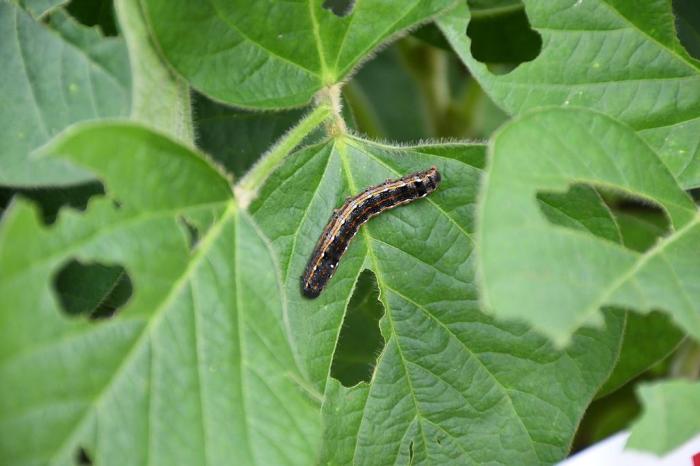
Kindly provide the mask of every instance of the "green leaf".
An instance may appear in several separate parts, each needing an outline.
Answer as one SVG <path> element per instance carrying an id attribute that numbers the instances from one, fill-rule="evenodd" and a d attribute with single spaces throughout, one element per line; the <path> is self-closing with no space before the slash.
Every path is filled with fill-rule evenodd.
<path id="1" fill-rule="evenodd" d="M 17 3 L 35 18 L 40 18 L 55 9 L 69 2 L 69 0 L 18 0 Z"/>
<path id="2" fill-rule="evenodd" d="M 617 212 L 616 215 L 617 222 L 620 228 L 625 246 L 636 251 L 643 252 L 652 247 L 656 241 L 666 233 L 665 229 L 667 221 L 662 212 L 640 213 L 634 213 Z"/>
<path id="3" fill-rule="evenodd" d="M 597 191 L 588 186 L 582 185 L 574 185 L 567 193 L 542 193 L 538 195 L 539 206 L 542 212 L 550 222 L 576 230 L 584 232 L 589 232 L 601 238 L 618 243 L 622 241 L 621 235 L 613 215 L 608 208 Z"/>
<path id="4" fill-rule="evenodd" d="M 613 373 L 599 392 L 598 397 L 604 396 L 616 390 L 670 354 L 684 338 L 685 334 L 675 326 L 669 316 L 659 312 L 655 312 L 645 315 L 629 312 L 626 319 L 625 332 L 619 358 Z M 617 212 L 616 219 L 623 237 L 624 246 L 642 253 L 652 247 L 665 233 L 663 226 L 666 221 L 661 212 L 641 213 L 636 214 Z"/>
<path id="5" fill-rule="evenodd" d="M 509 13 L 510 11 L 522 8 L 522 0 L 468 0 L 466 2 L 469 6 L 471 11 L 475 13 L 492 16 Z"/>
<path id="6" fill-rule="evenodd" d="M 629 2 L 618 0 L 524 0 L 526 10 L 533 28 L 541 34 L 543 42 L 541 54 L 531 62 L 524 63 L 506 75 L 494 75 L 472 56 L 470 40 L 465 33 L 470 16 L 466 6 L 462 5 L 439 19 L 438 23 L 454 49 L 491 97 L 508 112 L 516 114 L 531 108 L 548 105 L 581 106 L 601 111 L 628 123 L 651 145 L 658 151 L 664 162 L 685 188 L 700 186 L 700 65 L 688 55 L 676 38 L 670 2 L 663 0 L 645 0 L 641 2 Z"/>
<path id="7" fill-rule="evenodd" d="M 644 406 L 644 411 L 641 417 L 632 428 L 632 432 L 627 444 L 627 448 L 652 452 L 661 455 L 679 446 L 700 432 L 700 420 L 697 414 L 700 410 L 700 384 L 696 382 L 676 380 L 642 385 L 638 388 L 638 394 Z"/>
<path id="8" fill-rule="evenodd" d="M 415 141 L 430 136 L 430 122 L 426 114 L 425 99 L 415 78 L 409 74 L 397 48 L 392 46 L 379 54 L 363 66 L 342 91 L 358 124 L 358 130 L 375 138 L 385 138 L 395 141 Z"/>
<path id="9" fill-rule="evenodd" d="M 408 463 L 412 451 L 414 464 L 502 463 L 551 464 L 565 456 L 583 411 L 614 365 L 622 332 L 622 318 L 609 314 L 607 330 L 581 330 L 571 348 L 558 352 L 544 338 L 522 325 L 500 323 L 480 312 L 474 277 L 474 209 L 484 156 L 484 146 L 459 144 L 394 147 L 345 136 L 321 145 L 312 146 L 293 155 L 270 177 L 250 211 L 278 253 L 289 309 L 289 324 L 304 372 L 324 396 L 325 440 L 322 464 L 375 464 Z M 348 195 L 357 193 L 366 186 L 432 166 L 437 166 L 444 178 L 439 189 L 425 199 L 387 212 L 370 221 L 355 237 L 328 286 L 318 299 L 308 300 L 300 294 L 300 277 L 318 237 L 333 210 Z M 371 269 L 377 280 L 385 315 L 380 324 L 385 344 L 370 382 L 347 390 L 328 375 L 347 304 L 359 275 L 363 269 Z"/>
<path id="10" fill-rule="evenodd" d="M 668 315 L 658 312 L 653 312 L 647 315 L 640 315 L 632 312 L 628 312 L 625 324 L 625 330 L 618 360 L 613 372 L 599 392 L 597 396 L 602 397 L 616 390 L 673 352 L 685 337 L 685 333 L 678 329 Z"/>
<path id="11" fill-rule="evenodd" d="M 411 0 L 407 2 L 387 2 L 380 0 L 357 1 L 348 15 L 341 17 L 322 7 L 323 0 L 300 0 L 281 2 L 274 0 L 242 0 L 234 3 L 216 0 L 196 4 L 185 0 L 145 0 L 144 5 L 155 37 L 166 59 L 197 89 L 215 99 L 242 107 L 275 108 L 305 105 L 319 89 L 341 81 L 378 46 L 393 36 L 430 18 L 453 4 L 456 0 Z"/>
<path id="12" fill-rule="evenodd" d="M 133 99 L 130 117 L 164 133 L 168 134 L 187 145 L 194 145 L 194 133 L 191 113 L 190 90 L 186 82 L 177 76 L 173 72 L 161 58 L 158 51 L 149 34 L 145 16 L 140 2 L 135 0 L 115 0 L 114 6 L 129 52 L 129 57 L 133 79 Z"/>
<path id="13" fill-rule="evenodd" d="M 114 9 L 114 0 L 71 0 L 66 8 L 69 13 L 81 23 L 90 26 L 99 26 L 105 35 L 116 35 L 118 34 Z"/>
<path id="14" fill-rule="evenodd" d="M 81 449 L 98 464 L 229 464 L 234 457 L 239 464 L 311 464 L 318 453 L 320 432 L 318 406 L 305 391 L 286 332 L 284 297 L 280 288 L 276 258 L 252 219 L 235 205 L 227 179 L 198 154 L 165 137 L 134 124 L 99 124 L 72 129 L 44 151 L 81 166 L 105 181 L 109 197 L 92 201 L 84 215 L 64 210 L 53 227 L 42 227 L 34 210 L 20 200 L 6 213 L 0 233 L 0 406 L 0 464 L 73 464 Z M 50 284 L 59 267 L 75 257 L 84 263 L 123 264 L 133 282 L 134 294 L 126 306 L 112 319 L 93 321 L 68 317 L 60 311 Z M 198 228 L 199 240 L 191 250 L 183 219 Z"/>
<path id="15" fill-rule="evenodd" d="M 469 1 L 471 16 L 467 33 L 472 42 L 471 52 L 478 61 L 486 63 L 518 63 L 534 59 L 539 53 L 541 46 L 541 38 L 530 26 L 521 0 L 514 1 L 492 2 Z"/>
<path id="16" fill-rule="evenodd" d="M 48 224 L 54 222 L 59 210 L 64 207 L 69 206 L 77 209 L 84 210 L 89 199 L 93 196 L 104 192 L 102 185 L 98 182 L 94 181 L 93 182 L 61 188 L 26 188 L 22 189 L 0 188 L 0 209 L 4 210 L 10 203 L 13 197 L 22 197 L 30 200 L 37 204 L 41 211 L 44 222 Z"/>
<path id="17" fill-rule="evenodd" d="M 76 261 L 71 261 L 55 276 L 54 284 L 62 307 L 66 313 L 73 315 L 82 315 L 92 318 L 101 318 L 110 316 L 121 307 L 131 295 L 131 286 L 123 268 L 119 266 L 107 266 L 100 264 L 93 264 L 83 265 Z"/>
<path id="18" fill-rule="evenodd" d="M 697 4 L 692 0 L 673 0 L 673 7 L 676 16 L 676 26 L 678 30 L 678 35 L 681 42 L 691 55 L 696 59 L 700 58 L 700 9 L 697 8 Z"/>
<path id="19" fill-rule="evenodd" d="M 384 341 L 379 330 L 379 322 L 384 312 L 379 296 L 376 279 L 371 272 L 365 270 L 359 276 L 351 299 L 346 310 L 342 328 L 334 354 L 331 369 L 331 377 L 338 380 L 345 386 L 353 386 L 362 381 L 369 381 L 375 365 L 377 357 L 383 346 Z"/>
<path id="20" fill-rule="evenodd" d="M 503 318 L 524 320 L 553 339 L 560 345 L 565 343 L 574 331 L 582 326 L 602 323 L 601 306 L 612 305 L 648 312 L 654 309 L 664 309 L 686 331 L 700 339 L 700 291 L 694 279 L 700 272 L 700 257 L 694 244 L 700 239 L 700 216 L 694 203 L 682 190 L 656 154 L 629 128 L 603 115 L 580 109 L 549 109 L 529 113 L 508 124 L 499 131 L 490 144 L 490 165 L 480 201 L 478 266 L 480 271 L 481 298 L 486 308 Z M 612 242 L 551 225 L 538 211 L 534 196 L 539 192 L 561 191 L 575 183 L 589 183 L 613 188 L 658 204 L 666 210 L 675 231 L 645 254 L 633 251 Z"/>
<path id="21" fill-rule="evenodd" d="M 118 38 L 103 38 L 98 31 L 81 26 L 61 12 L 52 15 L 50 27 L 37 22 L 11 3 L 0 2 L 0 54 L 3 58 L 4 75 L 0 83 L 0 138 L 3 142 L 0 151 L 0 185 L 22 186 L 51 185 L 69 185 L 90 179 L 89 174 L 57 160 L 38 161 L 28 157 L 29 153 L 72 123 L 83 120 L 126 115 L 129 109 L 129 68 L 124 43 Z"/>
<path id="22" fill-rule="evenodd" d="M 680 342 L 684 336 L 665 314 L 654 313 L 643 315 L 627 312 L 624 319 L 624 333 L 619 355 L 613 372 L 596 396 L 601 397 L 615 390 L 669 354 Z M 538 195 L 539 205 L 542 212 L 551 223 L 584 232 L 589 232 L 601 238 L 618 243 L 622 243 L 621 231 L 627 246 L 630 227 L 619 230 L 618 224 L 610 211 L 595 190 L 584 185 L 575 185 L 566 194 L 548 193 Z M 657 238 L 664 232 L 657 227 Z"/>
<path id="23" fill-rule="evenodd" d="M 194 125 L 197 129 L 197 140 L 198 146 L 210 155 L 231 173 L 238 177 L 242 176 L 255 162 L 264 153 L 305 114 L 305 110 L 297 109 L 282 112 L 268 113 L 253 112 L 236 109 L 210 100 L 199 94 L 194 97 Z"/>

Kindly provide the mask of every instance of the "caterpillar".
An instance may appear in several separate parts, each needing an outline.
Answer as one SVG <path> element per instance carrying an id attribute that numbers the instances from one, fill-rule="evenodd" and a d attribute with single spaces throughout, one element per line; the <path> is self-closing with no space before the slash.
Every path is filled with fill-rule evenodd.
<path id="1" fill-rule="evenodd" d="M 424 197 L 436 190 L 442 178 L 435 166 L 429 169 L 404 176 L 394 180 L 388 180 L 378 185 L 367 188 L 358 195 L 348 198 L 340 208 L 334 210 L 315 247 L 301 279 L 302 294 L 311 299 L 318 297 L 334 273 L 342 256 L 360 227 L 373 217 L 385 211 Z"/>

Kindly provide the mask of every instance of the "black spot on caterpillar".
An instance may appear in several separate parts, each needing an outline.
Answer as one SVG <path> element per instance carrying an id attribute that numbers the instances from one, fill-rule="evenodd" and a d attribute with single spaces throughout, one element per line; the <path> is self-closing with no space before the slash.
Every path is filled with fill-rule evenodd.
<path id="1" fill-rule="evenodd" d="M 430 169 L 411 174 L 395 180 L 388 180 L 378 185 L 370 187 L 354 197 L 348 198 L 340 208 L 335 210 L 319 238 L 301 279 L 302 293 L 309 298 L 317 298 L 332 276 L 342 256 L 347 249 L 350 242 L 361 226 L 373 217 L 385 211 L 421 198 L 436 190 L 441 180 L 441 176 L 435 166 Z"/>

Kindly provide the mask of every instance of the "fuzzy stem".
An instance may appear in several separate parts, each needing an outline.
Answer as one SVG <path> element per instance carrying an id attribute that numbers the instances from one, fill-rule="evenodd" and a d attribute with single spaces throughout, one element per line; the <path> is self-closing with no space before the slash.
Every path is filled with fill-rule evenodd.
<path id="1" fill-rule="evenodd" d="M 342 115 L 341 84 L 337 84 L 322 89 L 316 95 L 315 100 L 318 106 L 326 106 L 330 109 L 332 118 L 329 119 L 326 123 L 326 133 L 331 137 L 339 137 L 345 135 L 347 132 L 347 127 Z"/>
<path id="2" fill-rule="evenodd" d="M 303 118 L 298 124 L 279 139 L 277 143 L 267 152 L 259 160 L 236 185 L 235 190 L 240 206 L 246 207 L 255 197 L 259 189 L 272 172 L 282 163 L 283 159 L 315 129 L 332 115 L 332 109 L 327 105 L 321 104 Z"/>

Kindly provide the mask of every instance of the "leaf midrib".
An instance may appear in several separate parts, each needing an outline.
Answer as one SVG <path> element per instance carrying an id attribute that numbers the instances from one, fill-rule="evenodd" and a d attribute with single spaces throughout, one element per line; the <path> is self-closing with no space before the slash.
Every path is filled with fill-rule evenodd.
<path id="1" fill-rule="evenodd" d="M 530 441 L 529 445 L 535 457 L 540 458 L 538 453 L 534 446 L 534 440 L 517 411 L 507 389 L 471 350 L 442 322 L 434 316 L 423 307 L 387 285 L 383 279 L 383 275 L 377 258 L 372 247 L 372 238 L 366 228 L 362 228 L 362 234 L 367 246 L 367 252 L 373 265 L 379 289 L 391 291 L 424 312 L 428 318 L 434 320 L 464 347 L 467 352 L 492 379 L 498 387 L 502 388 L 503 398 L 507 400 L 509 405 L 513 411 L 514 416 L 519 422 Z M 385 309 L 385 313 L 391 326 L 392 332 L 391 338 L 395 340 L 396 345 L 414 404 L 416 416 L 427 421 L 432 422 L 421 413 L 407 366 L 411 362 L 405 359 L 399 340 L 399 336 L 394 325 L 391 307 L 386 299 L 385 293 L 380 293 L 380 299 Z M 343 167 L 343 171 L 352 193 L 359 192 L 353 179 L 345 150 L 338 150 Z M 466 238 L 473 242 L 472 238 L 448 215 L 441 208 L 431 201 L 436 208 L 448 219 L 456 225 Z M 354 143 L 354 147 L 395 173 L 396 171 L 368 152 L 364 151 Z M 353 463 L 357 449 L 359 435 L 356 439 L 353 455 Z M 424 430 L 419 426 L 424 443 L 427 446 Z M 456 387 L 452 387 L 457 391 L 463 396 Z M 363 414 L 362 420 L 366 419 Z"/>
<path id="2" fill-rule="evenodd" d="M 695 69 L 697 73 L 700 70 L 700 66 L 697 64 L 689 61 L 687 57 L 680 55 L 676 49 L 664 44 L 649 34 L 643 29 L 629 19 L 607 1 L 601 1 L 605 8 L 606 8 L 625 22 L 630 25 L 630 27 L 638 32 L 652 42 L 661 48 L 669 52 L 678 59 Z"/>
<path id="3" fill-rule="evenodd" d="M 424 199 L 430 203 L 449 221 L 474 245 L 474 240 L 470 233 L 469 233 L 450 215 L 432 199 L 429 196 Z M 392 167 L 388 165 L 382 160 L 361 147 L 360 142 L 353 139 L 348 138 L 348 141 L 357 149 L 361 151 L 364 155 L 380 164 L 390 171 L 397 175 L 403 176 L 405 174 L 402 174 Z M 357 193 L 357 188 L 353 187 L 352 191 Z M 439 156 L 431 154 L 434 158 Z"/>
<path id="4" fill-rule="evenodd" d="M 101 236 L 106 234 L 110 234 L 118 230 L 140 222 L 162 218 L 169 218 L 184 214 L 184 215 L 204 209 L 208 209 L 223 206 L 233 202 L 230 200 L 221 200 L 191 206 L 160 210 L 148 211 L 124 218 L 123 221 L 119 221 L 100 229 L 96 229 L 93 233 L 86 236 L 77 242 L 73 243 L 53 254 L 41 256 L 39 260 L 27 263 L 25 266 L 14 270 L 12 274 L 4 277 L 2 285 L 5 285 L 17 277 L 27 273 L 50 262 L 57 260 L 70 255 Z"/>
<path id="5" fill-rule="evenodd" d="M 211 7 L 219 19 L 242 37 L 247 42 L 259 48 L 279 60 L 295 67 L 303 71 L 312 76 L 319 77 L 318 71 L 311 70 L 304 66 L 278 54 L 256 41 L 255 41 L 246 34 L 232 21 L 227 18 L 211 0 L 207 0 Z"/>
<path id="6" fill-rule="evenodd" d="M 58 447 L 54 455 L 50 458 L 49 463 L 54 463 L 63 451 L 73 443 L 74 438 L 81 430 L 82 425 L 86 422 L 95 408 L 110 391 L 109 389 L 129 366 L 132 360 L 138 356 L 139 350 L 147 343 L 152 331 L 161 321 L 170 305 L 180 292 L 189 282 L 189 278 L 197 269 L 200 263 L 206 256 L 212 246 L 218 238 L 226 222 L 236 215 L 236 204 L 231 201 L 219 220 L 213 225 L 199 243 L 194 256 L 178 279 L 174 281 L 170 291 L 164 298 L 159 306 L 154 310 L 140 334 L 135 340 L 131 347 L 125 354 L 121 362 L 116 368 L 113 375 L 96 394 L 89 404 L 85 412 L 78 420 L 72 430 L 67 432 L 65 439 Z M 149 405 L 152 397 L 148 396 Z M 151 423 L 149 417 L 149 431 Z"/>

